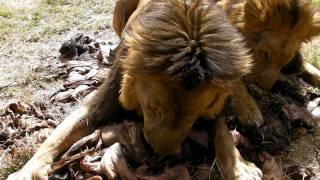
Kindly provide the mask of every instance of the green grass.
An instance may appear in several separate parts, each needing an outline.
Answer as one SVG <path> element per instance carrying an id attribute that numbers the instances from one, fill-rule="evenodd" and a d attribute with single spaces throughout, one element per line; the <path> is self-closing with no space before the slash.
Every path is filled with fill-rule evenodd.
<path id="1" fill-rule="evenodd" d="M 303 44 L 301 53 L 302 51 L 303 58 L 315 66 L 315 67 L 320 68 L 320 50 L 319 52 L 320 44 L 320 37 L 318 37 L 312 40 L 312 41 L 305 44 Z"/>
<path id="2" fill-rule="evenodd" d="M 0 17 L 7 18 L 12 17 L 13 13 L 8 9 L 8 7 L 2 4 L 0 4 Z"/>
<path id="3" fill-rule="evenodd" d="M 89 18 L 94 14 L 98 14 L 106 10 L 107 5 L 106 1 L 100 1 L 103 3 L 100 5 L 96 5 L 98 1 L 89 0 L 85 1 L 69 0 L 43 0 L 38 3 L 34 8 L 23 7 L 19 8 L 15 8 L 0 4 L 0 43 L 10 41 L 10 39 L 18 37 L 24 39 L 25 39 L 31 34 L 36 33 L 43 38 L 50 37 L 51 35 L 58 34 L 68 31 L 72 27 L 78 27 L 85 26 L 84 29 L 91 28 L 99 30 L 105 28 L 110 28 L 101 23 L 97 22 L 90 26 L 91 27 L 86 27 L 81 20 L 85 20 Z"/>
<path id="4" fill-rule="evenodd" d="M 7 10 L 2 10 L 3 14 L 0 20 L 0 37 L 1 37 L 0 41 L 7 41 L 13 37 L 13 35 L 17 35 L 23 38 L 24 37 L 26 38 L 30 33 L 36 32 L 42 36 L 47 36 L 55 33 L 59 33 L 67 30 L 67 26 L 69 22 L 69 18 L 68 15 L 72 15 L 73 13 L 77 13 L 76 7 L 69 6 L 65 6 L 58 8 L 58 6 L 53 6 L 45 4 L 41 4 L 33 9 L 27 9 L 23 8 L 21 9 Z"/>

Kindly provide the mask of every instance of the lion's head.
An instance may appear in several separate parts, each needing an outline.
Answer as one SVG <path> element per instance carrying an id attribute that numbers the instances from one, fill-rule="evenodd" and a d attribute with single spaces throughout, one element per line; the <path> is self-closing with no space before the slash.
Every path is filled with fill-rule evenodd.
<path id="1" fill-rule="evenodd" d="M 282 67 L 286 65 L 294 56 L 299 49 L 302 43 L 307 41 L 320 33 L 320 24 L 319 13 L 316 13 L 315 4 L 310 0 L 240 0 L 239 2 L 232 5 L 228 11 L 232 24 L 234 24 L 244 36 L 249 47 L 254 57 L 255 63 L 252 73 L 247 78 L 248 80 L 257 84 L 266 89 L 271 88 L 277 79 Z"/>
<path id="2" fill-rule="evenodd" d="M 231 93 L 232 82 L 239 79 L 249 71 L 252 60 L 242 42 L 242 38 L 234 27 L 230 24 L 222 11 L 209 1 L 192 0 L 188 1 L 180 0 L 154 0 L 142 8 L 138 9 L 140 13 L 133 19 L 124 32 L 122 44 L 117 56 L 120 62 L 123 73 L 120 95 L 120 100 L 125 108 L 137 110 L 144 118 L 144 133 L 147 140 L 159 154 L 174 154 L 178 151 L 183 140 L 196 119 L 200 117 L 213 118 L 221 109 L 225 100 Z"/>

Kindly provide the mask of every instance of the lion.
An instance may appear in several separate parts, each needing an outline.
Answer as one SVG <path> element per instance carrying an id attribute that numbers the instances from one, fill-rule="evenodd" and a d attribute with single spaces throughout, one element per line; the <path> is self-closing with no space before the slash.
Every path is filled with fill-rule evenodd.
<path id="1" fill-rule="evenodd" d="M 242 37 L 230 23 L 222 10 L 209 0 L 118 0 L 116 4 L 114 22 L 116 32 L 122 38 L 116 53 L 116 60 L 106 81 L 92 98 L 64 120 L 41 146 L 35 154 L 21 170 L 9 176 L 8 180 L 19 179 L 47 179 L 50 166 L 57 157 L 79 139 L 90 133 L 99 126 L 106 125 L 119 121 L 134 112 L 143 117 L 143 132 L 146 140 L 157 153 L 164 155 L 174 155 L 179 153 L 181 145 L 195 121 L 199 118 L 204 118 L 211 121 L 215 152 L 220 169 L 225 179 L 261 179 L 262 173 L 254 164 L 244 160 L 235 146 L 224 117 L 219 115 L 227 98 L 232 94 L 234 82 L 238 81 L 250 71 L 252 59 L 244 45 Z"/>
<path id="2" fill-rule="evenodd" d="M 283 69 L 289 64 L 294 64 L 289 67 L 301 66 L 297 68 L 306 80 L 310 83 L 320 88 L 320 71 L 309 63 L 305 61 L 299 62 L 301 56 L 299 53 L 302 43 L 309 41 L 320 33 L 320 22 L 319 13 L 316 13 L 315 3 L 310 0 L 218 0 L 217 4 L 225 11 L 228 16 L 230 21 L 240 32 L 245 37 L 246 45 L 249 48 L 254 60 L 252 71 L 242 79 L 247 83 L 252 83 L 264 89 L 269 90 L 273 87 Z M 262 121 L 262 115 L 254 100 L 249 94 L 243 82 L 239 82 L 232 104 L 238 116 L 238 120 L 244 124 L 255 125 L 261 125 Z"/>

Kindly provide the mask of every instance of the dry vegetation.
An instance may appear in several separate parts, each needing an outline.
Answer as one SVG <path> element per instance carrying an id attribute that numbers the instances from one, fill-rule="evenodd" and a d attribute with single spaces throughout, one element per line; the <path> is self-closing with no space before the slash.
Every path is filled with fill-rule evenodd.
<path id="1" fill-rule="evenodd" d="M 46 97 L 57 89 L 60 81 L 40 78 L 51 72 L 49 66 L 58 63 L 58 50 L 62 42 L 72 35 L 81 32 L 93 35 L 107 42 L 115 43 L 117 38 L 112 31 L 111 24 L 113 5 L 113 1 L 109 0 L 93 1 L 66 0 L 52 1 L 35 1 L 29 0 L 21 4 L 14 1 L 10 1 L 0 0 L 0 62 L 3 66 L 0 66 L 0 87 L 10 84 L 9 88 L 1 89 L 0 94 L 1 101 L 0 105 L 4 105 L 8 99 L 16 98 L 30 100 Z"/>
<path id="2" fill-rule="evenodd" d="M 23 1 L 17 0 L 0 0 L 0 101 L 0 107 L 4 107 L 6 104 L 14 99 L 29 101 L 48 102 L 51 95 L 62 87 L 63 78 L 51 79 L 46 77 L 52 73 L 52 67 L 60 62 L 58 51 L 63 41 L 80 32 L 91 35 L 107 43 L 112 44 L 116 43 L 118 39 L 112 29 L 111 23 L 114 4 L 114 0 L 27 0 Z M 30 157 L 32 153 L 30 150 L 34 143 L 31 138 L 25 147 L 18 150 L 15 157 L 8 156 L 8 152 L 0 149 L 0 179 L 5 179 L 6 176 L 20 168 Z M 54 107 L 50 107 L 53 116 L 62 118 L 75 107 L 77 103 L 70 104 L 60 104 Z"/>
<path id="3" fill-rule="evenodd" d="M 4 106 L 13 99 L 20 99 L 26 101 L 40 101 L 47 102 L 52 94 L 60 88 L 63 78 L 51 79 L 46 77 L 51 74 L 52 66 L 60 62 L 58 50 L 62 42 L 72 36 L 80 32 L 92 35 L 108 43 L 113 44 L 118 40 L 112 29 L 111 23 L 114 0 L 27 0 L 23 1 L 15 0 L 0 0 L 0 103 L 0 107 Z M 20 168 L 30 157 L 32 153 L 30 150 L 34 143 L 30 138 L 25 148 L 17 150 L 16 157 L 7 156 L 7 152 L 2 149 L 0 143 L 0 179 L 4 179 L 9 174 Z M 305 58 L 320 68 L 320 37 L 308 44 L 305 44 L 302 51 Z M 68 104 L 59 106 L 54 112 L 57 117 L 63 118 L 72 108 Z M 298 142 L 296 147 L 294 143 L 291 151 L 302 151 Z M 294 160 L 301 158 L 307 150 L 302 152 L 302 156 L 295 158 Z M 315 1 L 320 5 L 320 0 Z M 72 103 L 72 107 L 76 105 Z"/>

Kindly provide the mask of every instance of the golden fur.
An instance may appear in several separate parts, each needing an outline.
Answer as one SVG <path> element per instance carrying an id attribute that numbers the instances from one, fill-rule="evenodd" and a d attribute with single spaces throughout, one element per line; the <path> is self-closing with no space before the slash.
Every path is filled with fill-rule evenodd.
<path id="1" fill-rule="evenodd" d="M 277 80 L 283 68 L 294 59 L 299 59 L 294 57 L 298 54 L 302 43 L 307 41 L 320 34 L 320 22 L 319 15 L 315 9 L 315 4 L 310 0 L 219 0 L 218 5 L 224 9 L 233 25 L 241 32 L 245 39 L 248 48 L 250 48 L 254 60 L 252 72 L 243 79 L 249 83 L 253 83 L 265 89 L 270 89 Z M 241 88 L 237 87 L 236 93 L 233 98 L 233 106 L 241 123 L 252 125 L 260 125 L 262 122 L 262 116 L 255 102 L 246 89 L 244 84 L 239 82 Z M 303 62 L 301 70 L 308 78 L 311 83 L 318 86 L 320 85 L 320 71 L 307 62 Z"/>
<path id="2" fill-rule="evenodd" d="M 223 8 L 229 13 L 229 17 L 233 25 L 237 27 L 244 36 L 248 46 L 254 56 L 255 64 L 252 72 L 247 78 L 249 81 L 257 84 L 264 88 L 269 89 L 275 83 L 282 68 L 290 62 L 300 48 L 302 43 L 309 40 L 320 33 L 320 20 L 318 15 L 315 10 L 315 4 L 310 0 L 240 0 L 242 1 L 230 3 Z"/>
<path id="3" fill-rule="evenodd" d="M 176 153 L 190 128 L 195 120 L 200 117 L 206 117 L 212 120 L 221 110 L 225 100 L 231 93 L 231 84 L 248 72 L 251 60 L 242 44 L 240 37 L 217 8 L 207 1 L 197 1 L 186 3 L 182 1 L 175 1 L 155 0 L 149 4 L 142 7 L 139 14 L 131 21 L 122 36 L 122 43 L 117 55 L 124 73 L 120 93 L 120 100 L 125 108 L 136 110 L 144 117 L 144 127 L 145 137 L 157 152 L 164 154 L 172 154 Z M 165 143 L 169 137 L 173 143 Z"/>
<path id="4" fill-rule="evenodd" d="M 195 120 L 200 117 L 212 119 L 221 111 L 225 100 L 231 93 L 232 85 L 249 71 L 251 60 L 242 44 L 240 36 L 227 22 L 223 14 L 210 1 L 198 1 L 154 0 L 150 4 L 140 1 L 138 8 L 129 19 L 124 30 L 116 33 L 122 35 L 122 43 L 118 50 L 117 56 L 124 72 L 120 93 L 120 101 L 125 108 L 135 110 L 144 117 L 144 134 L 147 140 L 158 153 L 165 154 L 174 154 L 178 152 L 181 144 Z M 226 179 L 259 179 L 261 172 L 251 163 L 245 161 L 234 146 L 232 138 L 226 126 L 225 119 L 220 117 L 214 122 L 215 126 L 213 130 L 216 155 L 220 166 Z M 120 8 L 123 4 L 118 2 L 117 7 Z M 114 19 L 114 21 L 121 21 L 121 19 Z M 125 24 L 117 22 L 113 24 Z"/>
<path id="5" fill-rule="evenodd" d="M 241 36 L 229 22 L 224 13 L 209 0 L 142 0 L 138 1 L 126 0 L 118 0 L 116 4 L 114 23 L 115 29 L 121 37 L 121 42 L 117 50 L 116 61 L 112 68 L 110 77 L 99 89 L 91 101 L 70 116 L 59 126 L 22 170 L 10 176 L 9 179 L 41 179 L 46 178 L 52 162 L 58 155 L 69 147 L 77 140 L 94 130 L 98 125 L 111 123 L 119 119 L 129 110 L 133 110 L 144 117 L 144 134 L 146 139 L 156 152 L 166 155 L 170 155 L 178 153 L 182 142 L 196 119 L 203 117 L 212 121 L 214 145 L 218 162 L 225 179 L 261 179 L 261 172 L 255 165 L 244 160 L 236 149 L 223 117 L 216 118 L 223 106 L 226 98 L 232 93 L 233 84 L 250 71 L 252 61 L 243 45 Z"/>

